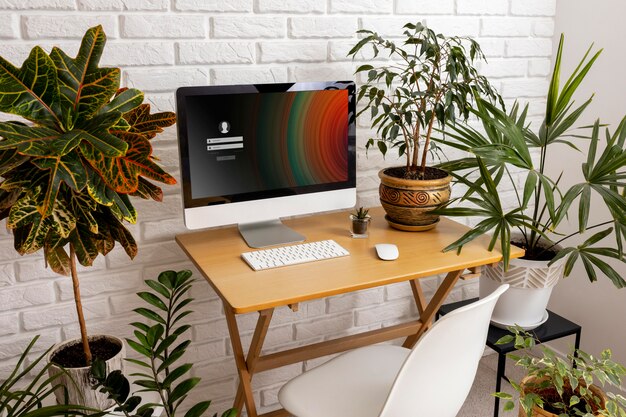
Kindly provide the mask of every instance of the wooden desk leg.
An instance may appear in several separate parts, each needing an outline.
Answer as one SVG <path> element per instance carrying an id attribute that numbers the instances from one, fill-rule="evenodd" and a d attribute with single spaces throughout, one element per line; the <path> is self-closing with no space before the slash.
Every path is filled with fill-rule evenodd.
<path id="1" fill-rule="evenodd" d="M 423 324 L 416 333 L 406 338 L 403 347 L 412 348 L 419 339 L 428 328 L 437 312 L 461 275 L 463 270 L 449 272 L 439 287 L 436 292 L 428 304 L 420 315 L 420 320 Z M 423 293 L 421 296 L 421 300 L 423 300 Z"/>
<path id="2" fill-rule="evenodd" d="M 251 381 L 256 363 L 260 355 L 263 344 L 273 313 L 273 309 L 261 310 L 254 334 L 249 348 L 247 358 L 244 359 L 242 344 L 235 316 L 229 308 L 225 308 L 225 313 L 237 368 L 240 380 L 233 407 L 238 410 L 237 416 L 241 415 L 242 407 L 242 403 L 245 402 L 247 412 L 249 417 L 257 417 L 257 413 L 252 392 Z"/>
<path id="3" fill-rule="evenodd" d="M 422 315 L 426 307 L 426 304 L 421 285 L 418 279 L 414 279 L 409 281 L 419 314 Z"/>

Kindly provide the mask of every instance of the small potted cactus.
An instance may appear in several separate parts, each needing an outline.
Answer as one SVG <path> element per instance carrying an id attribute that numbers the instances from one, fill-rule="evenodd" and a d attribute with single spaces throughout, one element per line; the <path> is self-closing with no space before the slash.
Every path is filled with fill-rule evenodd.
<path id="1" fill-rule="evenodd" d="M 369 215 L 369 210 L 362 207 L 360 207 L 350 215 L 351 223 L 351 233 L 353 238 L 364 238 L 368 236 L 368 232 L 367 232 L 369 221 L 370 223 L 371 218 Z"/>

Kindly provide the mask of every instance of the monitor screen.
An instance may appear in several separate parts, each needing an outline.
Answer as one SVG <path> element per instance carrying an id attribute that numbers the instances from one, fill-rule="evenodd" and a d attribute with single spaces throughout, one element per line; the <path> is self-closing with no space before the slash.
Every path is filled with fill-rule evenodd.
<path id="1" fill-rule="evenodd" d="M 272 84 L 225 86 L 184 87 L 177 90 L 177 108 L 184 208 L 204 207 L 355 188 L 355 86 L 353 82 L 340 82 Z"/>

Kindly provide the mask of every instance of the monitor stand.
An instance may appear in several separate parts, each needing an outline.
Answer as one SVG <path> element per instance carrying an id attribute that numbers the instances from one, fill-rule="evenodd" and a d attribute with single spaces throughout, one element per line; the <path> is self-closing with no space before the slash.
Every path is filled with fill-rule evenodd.
<path id="1" fill-rule="evenodd" d="M 305 241 L 305 237 L 286 226 L 278 219 L 252 223 L 244 223 L 238 224 L 239 231 L 250 248 L 261 248 L 269 246 L 300 242 Z"/>

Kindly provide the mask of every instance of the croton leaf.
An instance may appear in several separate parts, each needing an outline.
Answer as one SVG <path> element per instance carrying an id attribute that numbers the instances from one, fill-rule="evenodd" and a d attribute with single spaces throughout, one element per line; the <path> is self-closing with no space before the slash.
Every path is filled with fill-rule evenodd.
<path id="1" fill-rule="evenodd" d="M 140 90 L 134 89 L 121 88 L 110 103 L 106 104 L 100 111 L 100 113 L 104 113 L 112 111 L 116 111 L 124 114 L 140 106 L 144 98 L 144 94 Z"/>
<path id="2" fill-rule="evenodd" d="M 70 208 L 71 210 L 77 218 L 77 222 L 81 224 L 82 227 L 86 227 L 91 233 L 96 234 L 99 232 L 98 224 L 92 214 L 96 209 L 97 203 L 91 199 L 88 195 L 74 193 L 70 202 Z"/>
<path id="3" fill-rule="evenodd" d="M 145 199 L 152 199 L 161 202 L 163 199 L 163 192 L 161 188 L 140 177 L 139 180 L 137 191 L 130 195 L 141 197 Z"/>
<path id="4" fill-rule="evenodd" d="M 152 114 L 150 114 L 150 104 L 143 104 L 133 110 L 124 114 L 124 117 L 130 126 L 130 132 L 140 133 L 148 139 L 151 139 L 159 133 L 161 133 L 165 127 L 169 127 L 175 123 L 176 119 L 175 113 L 171 112 L 163 112 Z"/>
<path id="5" fill-rule="evenodd" d="M 70 242 L 73 244 L 76 256 L 81 265 L 86 266 L 91 266 L 98 255 L 98 250 L 92 236 L 86 227 L 76 227 L 70 236 Z"/>
<path id="6" fill-rule="evenodd" d="M 15 248 L 21 255 L 35 252 L 44 246 L 45 238 L 51 226 L 51 221 L 40 214 L 35 199 L 27 196 L 15 202 L 11 209 L 7 221 L 7 227 L 11 229 L 20 229 L 22 234 L 16 234 L 14 240 Z"/>
<path id="7" fill-rule="evenodd" d="M 109 238 L 119 242 L 126 252 L 128 256 L 132 259 L 137 255 L 137 245 L 132 235 L 108 208 L 104 208 L 105 211 L 99 212 L 97 218 L 101 226 L 101 233 Z"/>
<path id="8" fill-rule="evenodd" d="M 64 113 L 69 116 L 64 117 L 67 129 L 72 129 L 74 122 L 90 118 L 99 111 L 101 107 L 109 102 L 119 87 L 120 73 L 119 68 L 99 68 L 98 64 L 106 42 L 106 36 L 101 25 L 88 29 L 83 39 L 76 58 L 71 58 L 60 49 L 55 46 L 49 55 L 58 69 L 58 74 L 60 97 Z"/>
<path id="9" fill-rule="evenodd" d="M 70 276 L 70 260 L 68 255 L 63 247 L 59 247 L 49 248 L 46 247 L 44 250 L 44 255 L 47 263 L 54 272 L 66 276 Z"/>
<path id="10" fill-rule="evenodd" d="M 41 206 L 41 212 L 45 215 L 49 214 L 55 202 L 62 181 L 76 191 L 82 190 L 85 186 L 87 182 L 87 173 L 80 159 L 76 153 L 72 153 L 61 157 L 41 157 L 33 160 L 33 164 L 43 170 L 50 170 L 49 177 L 46 193 Z"/>
<path id="11" fill-rule="evenodd" d="M 42 126 L 27 126 L 8 122 L 6 123 L 0 123 L 0 136 L 4 138 L 0 143 L 0 150 L 16 149 L 20 154 L 28 156 L 48 156 L 53 155 L 62 156 L 70 152 L 79 144 L 81 139 L 78 132 L 73 131 L 65 133 L 60 133 L 56 130 Z"/>
<path id="12" fill-rule="evenodd" d="M 28 161 L 29 158 L 23 155 L 18 154 L 17 149 L 10 149 L 6 150 L 0 151 L 0 176 L 3 176 L 10 171 L 18 167 L 24 163 Z"/>
<path id="13" fill-rule="evenodd" d="M 62 124 L 58 116 L 60 103 L 56 69 L 52 60 L 41 47 L 35 46 L 21 68 L 17 68 L 0 56 L 0 111 L 21 116 L 36 123 L 50 127 L 58 127 Z"/>
<path id="14" fill-rule="evenodd" d="M 77 128 L 81 133 L 81 139 L 83 139 L 80 149 L 84 153 L 89 151 L 87 145 L 91 145 L 97 149 L 106 156 L 114 157 L 122 155 L 126 152 L 128 145 L 122 140 L 109 132 L 110 128 L 115 125 L 123 117 L 120 112 L 113 111 L 104 114 L 98 115 L 93 118 L 83 122 L 77 123 Z"/>

